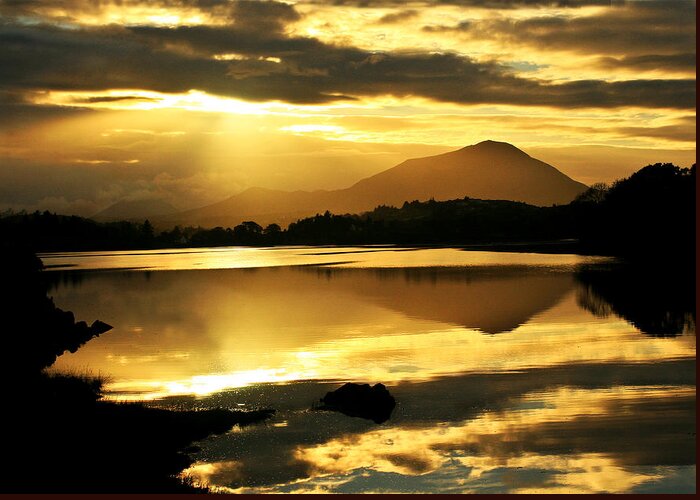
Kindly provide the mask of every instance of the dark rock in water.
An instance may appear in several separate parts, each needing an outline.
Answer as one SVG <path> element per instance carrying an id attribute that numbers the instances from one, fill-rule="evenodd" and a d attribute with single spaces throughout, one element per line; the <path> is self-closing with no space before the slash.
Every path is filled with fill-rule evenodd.
<path id="1" fill-rule="evenodd" d="M 383 384 L 379 383 L 371 387 L 367 384 L 346 383 L 337 390 L 329 392 L 320 400 L 323 405 L 319 409 L 338 411 L 349 416 L 359 417 L 372 420 L 376 423 L 382 423 L 389 419 L 395 405 L 395 400 Z"/>

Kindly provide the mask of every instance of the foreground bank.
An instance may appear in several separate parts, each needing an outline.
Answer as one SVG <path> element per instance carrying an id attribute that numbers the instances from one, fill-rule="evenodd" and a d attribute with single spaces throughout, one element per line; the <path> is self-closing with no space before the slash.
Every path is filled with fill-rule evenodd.
<path id="1" fill-rule="evenodd" d="M 226 432 L 236 425 L 243 425 L 267 419 L 273 410 L 239 411 L 212 408 L 202 411 L 179 411 L 151 408 L 135 403 L 117 403 L 101 400 L 105 377 L 74 374 L 48 374 L 43 370 L 54 363 L 57 357 L 68 351 L 74 352 L 92 338 L 109 330 L 110 326 L 97 321 L 90 326 L 75 321 L 72 313 L 58 309 L 47 295 L 39 260 L 30 253 L 3 247 L 0 255 L 4 269 L 6 297 L 2 303 L 6 358 L 1 367 L 6 381 L 4 423 L 6 429 L 2 457 L 3 477 L 0 493 L 201 492 L 206 490 L 179 479 L 177 475 L 191 464 L 191 444 L 212 434 Z"/>

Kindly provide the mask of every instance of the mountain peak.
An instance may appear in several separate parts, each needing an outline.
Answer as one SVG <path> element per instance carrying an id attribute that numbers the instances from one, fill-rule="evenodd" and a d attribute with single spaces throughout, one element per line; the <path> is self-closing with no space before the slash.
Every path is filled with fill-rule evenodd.
<path id="1" fill-rule="evenodd" d="M 462 148 L 461 151 L 472 151 L 500 153 L 507 153 L 511 154 L 515 153 L 528 156 L 526 153 L 510 143 L 491 140 L 486 140 L 476 144 Z"/>

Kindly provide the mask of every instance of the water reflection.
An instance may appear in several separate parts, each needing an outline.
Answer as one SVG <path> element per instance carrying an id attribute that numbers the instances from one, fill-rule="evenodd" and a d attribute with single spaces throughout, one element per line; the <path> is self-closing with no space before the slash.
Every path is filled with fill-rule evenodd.
<path id="1" fill-rule="evenodd" d="M 423 268 L 366 270 L 326 268 L 317 270 L 318 275 L 333 281 L 335 289 L 350 290 L 368 302 L 392 309 L 412 318 L 419 318 L 492 333 L 508 332 L 525 323 L 535 315 L 553 306 L 574 288 L 573 274 L 565 270 L 541 269 L 521 266 L 495 267 L 484 266 L 470 269 L 452 268 Z"/>
<path id="2" fill-rule="evenodd" d="M 611 313 L 624 318 L 645 334 L 658 337 L 674 337 L 686 333 L 695 333 L 696 314 L 695 303 L 695 274 L 683 269 L 677 269 L 671 266 L 653 267 L 645 267 L 628 265 L 585 267 L 576 274 L 579 285 L 579 304 L 599 317 L 608 317 Z"/>
<path id="3" fill-rule="evenodd" d="M 542 261 L 532 254 L 509 263 L 506 255 L 480 255 L 469 262 L 469 252 L 416 250 L 322 249 L 300 249 L 276 254 L 274 267 L 233 266 L 220 255 L 199 267 L 227 268 L 149 272 L 75 271 L 50 273 L 56 303 L 82 317 L 101 317 L 116 328 L 58 362 L 56 369 L 91 370 L 110 375 L 111 398 L 154 399 L 153 404 L 175 408 L 242 407 L 274 407 L 279 411 L 271 423 L 229 433 L 206 441 L 188 474 L 228 491 L 251 492 L 607 492 L 695 491 L 695 325 L 694 280 L 671 272 L 587 262 L 558 255 L 559 261 Z M 346 381 L 385 383 L 398 402 L 390 420 L 382 424 L 310 409 L 317 399 Z M 261 264 L 262 249 L 244 262 Z M 460 268 L 444 264 L 461 260 L 471 263 Z M 325 266 L 329 260 L 346 262 L 341 266 Z M 404 268 L 389 265 L 398 261 L 411 264 Z M 435 258 L 442 267 L 425 265 Z"/>
<path id="4" fill-rule="evenodd" d="M 391 388 L 399 403 L 389 424 L 378 427 L 357 419 L 344 419 L 304 412 L 304 405 L 314 393 L 322 392 L 325 387 L 307 383 L 292 387 L 287 404 L 277 418 L 285 420 L 285 427 L 267 426 L 236 433 L 206 443 L 199 459 L 203 460 L 188 472 L 239 492 L 294 491 L 324 490 L 342 492 L 370 491 L 385 492 L 530 492 L 535 491 L 622 492 L 644 484 L 647 488 L 674 472 L 687 482 L 695 461 L 695 361 L 685 360 L 651 364 L 584 364 L 511 373 L 464 375 L 420 383 L 404 383 Z M 215 402 L 275 399 L 282 391 L 269 388 L 246 389 L 218 395 Z M 188 404 L 212 404 L 207 399 Z"/>
<path id="5" fill-rule="evenodd" d="M 529 484 L 522 484 L 528 470 L 517 470 L 517 481 L 504 482 L 503 487 L 510 492 L 520 492 L 522 488 L 572 491 L 571 486 L 576 486 L 576 492 L 625 491 L 630 487 L 623 466 L 655 465 L 694 465 L 694 449 L 687 437 L 695 429 L 691 419 L 695 400 L 694 387 L 635 387 L 635 385 L 592 390 L 566 387 L 545 392 L 529 393 L 512 402 L 513 405 L 499 411 L 482 412 L 475 418 L 454 424 L 441 423 L 432 426 L 396 426 L 359 435 L 344 435 L 315 446 L 299 447 L 294 450 L 294 459 L 309 464 L 311 476 L 343 473 L 365 467 L 379 472 L 416 476 L 437 472 L 443 465 L 457 459 L 473 479 L 498 469 L 505 471 L 528 469 L 545 475 L 531 475 Z M 591 467 L 572 466 L 568 460 L 589 460 Z M 550 463 L 536 462 L 535 457 L 547 457 Z M 609 476 L 598 474 L 604 467 Z M 603 489 L 594 483 L 604 481 Z M 641 483 L 649 478 L 636 478 Z"/>
<path id="6" fill-rule="evenodd" d="M 475 268 L 369 269 L 346 269 L 302 267 L 155 272 L 87 272 L 67 284 L 58 272 L 53 294 L 58 304 L 86 317 L 100 316 L 116 327 L 109 335 L 95 340 L 75 354 L 62 357 L 55 369 L 90 369 L 111 375 L 113 396 L 150 399 L 170 394 L 204 394 L 252 383 L 318 379 L 335 380 L 357 379 L 393 383 L 405 380 L 421 380 L 468 371 L 514 370 L 582 361 L 628 360 L 636 362 L 694 356 L 695 337 L 683 336 L 676 342 L 641 340 L 637 330 L 615 315 L 596 317 L 579 306 L 583 297 L 590 301 L 590 286 L 579 287 L 571 270 L 500 266 Z M 482 334 L 510 332 L 506 337 L 486 337 Z"/>
<path id="7" fill-rule="evenodd" d="M 45 264 L 52 269 L 91 270 L 119 269 L 160 271 L 167 270 L 239 269 L 283 266 L 330 265 L 357 268 L 394 268 L 450 266 L 472 267 L 491 266 L 572 266 L 585 263 L 606 262 L 607 258 L 566 254 L 545 254 L 479 251 L 466 251 L 450 248 L 406 248 L 387 246 L 383 247 L 277 247 L 265 248 L 243 247 L 226 247 L 187 249 L 168 249 L 133 251 L 83 252 L 39 254 Z"/>

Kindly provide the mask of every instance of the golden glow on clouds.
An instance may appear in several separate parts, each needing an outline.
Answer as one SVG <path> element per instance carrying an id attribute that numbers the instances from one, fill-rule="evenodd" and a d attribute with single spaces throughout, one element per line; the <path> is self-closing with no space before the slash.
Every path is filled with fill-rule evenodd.
<path id="1" fill-rule="evenodd" d="M 215 60 L 228 61 L 237 60 L 235 61 L 246 60 L 250 60 L 252 59 L 242 54 L 234 53 L 226 53 L 222 54 L 217 54 L 213 56 Z M 251 60 L 273 62 L 278 64 L 282 62 L 282 59 L 277 57 L 268 57 L 260 56 Z"/>
<path id="2" fill-rule="evenodd" d="M 80 164 L 88 164 L 93 165 L 108 164 L 115 163 L 108 160 L 92 160 L 78 159 L 74 159 L 73 162 Z M 137 159 L 128 159 L 126 160 L 121 160 L 120 163 L 127 164 L 135 164 L 141 161 Z"/>
<path id="3" fill-rule="evenodd" d="M 40 96 L 35 100 L 36 104 L 51 104 L 65 106 L 81 106 L 95 109 L 116 110 L 128 110 L 147 111 L 163 109 L 168 109 L 250 115 L 269 113 L 268 108 L 283 108 L 287 105 L 273 103 L 259 104 L 236 99 L 219 97 L 195 90 L 180 94 L 167 94 L 158 92 L 133 89 L 115 89 L 110 91 L 98 92 L 52 91 Z"/>
<path id="4" fill-rule="evenodd" d="M 397 9 L 382 9 L 341 7 L 298 4 L 298 9 L 306 14 L 294 27 L 292 33 L 307 34 L 326 42 L 341 45 L 353 45 L 370 51 L 387 52 L 399 51 L 422 52 L 427 49 L 434 52 L 462 54 L 480 62 L 497 62 L 508 65 L 514 61 L 533 65 L 533 69 L 520 75 L 525 77 L 562 82 L 580 79 L 601 79 L 609 81 L 619 81 L 644 77 L 653 78 L 694 78 L 694 71 L 670 70 L 666 68 L 621 68 L 614 71 L 600 67 L 597 61 L 598 55 L 586 55 L 563 50 L 541 49 L 525 44 L 520 45 L 488 38 L 474 39 L 469 34 L 450 31 L 424 31 L 422 27 L 456 26 L 465 21 L 478 25 L 481 21 L 508 19 L 515 21 L 544 16 L 553 18 L 572 16 L 571 9 L 551 8 L 545 10 L 533 8 L 523 8 L 502 10 L 470 8 L 445 5 L 416 9 L 416 15 L 399 22 L 388 24 L 378 22 L 384 15 L 395 13 Z M 605 14 L 606 7 L 590 6 L 574 10 L 577 17 Z"/>
<path id="5" fill-rule="evenodd" d="M 49 3 L 40 4 L 33 9 L 34 14 L 61 22 L 69 22 L 81 25 L 94 26 L 100 26 L 113 24 L 128 25 L 144 25 L 170 27 L 188 25 L 220 25 L 225 24 L 225 20 L 215 14 L 204 9 L 199 9 L 192 7 L 164 7 L 155 2 L 150 2 L 127 1 L 123 2 L 113 1 L 106 1 L 82 6 L 87 8 L 78 9 L 54 6 Z"/>
<path id="6" fill-rule="evenodd" d="M 350 104 L 339 102 L 326 105 L 304 106 L 278 102 L 257 103 L 217 96 L 194 90 L 181 94 L 170 94 L 129 89 L 114 90 L 102 92 L 53 91 L 37 96 L 35 103 L 86 107 L 104 110 L 125 110 L 138 111 L 179 110 L 234 115 L 238 120 L 264 115 L 260 140 L 271 130 L 335 141 L 410 144 L 420 143 L 457 147 L 481 141 L 485 137 L 512 142 L 521 147 L 567 145 L 574 143 L 584 134 L 586 143 L 632 147 L 694 149 L 694 117 L 680 110 L 650 111 L 639 108 L 626 108 L 610 111 L 602 116 L 591 110 L 569 110 L 564 114 L 556 109 L 531 107 L 526 110 L 516 106 L 487 106 L 483 105 L 461 106 L 418 98 L 399 99 L 390 97 L 373 98 Z M 655 131 L 669 128 L 668 138 Z M 678 140 L 673 137 L 684 130 L 685 138 Z M 141 115 L 134 115 L 134 121 L 142 121 Z"/>
<path id="7" fill-rule="evenodd" d="M 449 53 L 485 65 L 499 75 L 493 85 L 509 85 L 503 71 L 523 80 L 543 82 L 542 91 L 577 81 L 617 82 L 656 79 L 694 79 L 696 70 L 686 61 L 696 48 L 683 46 L 683 38 L 664 47 L 591 46 L 549 45 L 492 29 L 499 21 L 593 18 L 631 8 L 632 1 L 621 6 L 484 8 L 439 4 L 427 8 L 419 2 L 398 3 L 395 7 L 336 5 L 332 2 L 286 2 L 295 9 L 238 11 L 235 2 L 197 7 L 196 2 L 109 0 L 98 2 L 36 2 L 3 8 L 20 10 L 17 18 L 7 17 L 20 28 L 35 26 L 47 36 L 60 32 L 68 44 L 74 32 L 79 46 L 90 31 L 105 29 L 105 36 L 151 51 L 149 62 L 157 67 L 161 54 L 183 63 L 199 59 L 206 71 L 192 80 L 190 91 L 176 93 L 156 92 L 147 88 L 165 88 L 163 74 L 175 78 L 174 88 L 188 88 L 187 75 L 158 72 L 140 88 L 139 70 L 105 67 L 109 78 L 72 86 L 72 75 L 47 76 L 47 83 L 35 82 L 36 90 L 26 91 L 24 83 L 11 90 L 39 107 L 85 108 L 99 112 L 59 119 L 60 113 L 47 113 L 47 117 L 10 126 L 0 134 L 0 159 L 100 167 L 125 165 L 140 167 L 126 185 L 107 186 L 60 200 L 38 199 L 20 206 L 0 204 L 4 208 L 50 209 L 90 216 L 141 189 L 132 185 L 145 183 L 165 201 L 180 200 L 183 209 L 214 203 L 252 186 L 314 190 L 343 188 L 416 155 L 421 147 L 459 148 L 489 139 L 511 143 L 521 148 L 577 147 L 569 156 L 577 166 L 542 158 L 575 179 L 586 183 L 611 182 L 650 163 L 672 161 L 688 167 L 695 161 L 695 112 L 691 109 L 663 109 L 659 103 L 673 107 L 677 93 L 646 107 L 616 88 L 610 92 L 626 106 L 596 108 L 597 99 L 573 89 L 573 98 L 554 98 L 552 107 L 521 104 L 454 104 L 420 96 L 433 95 L 449 100 L 451 91 L 434 94 L 421 80 L 422 72 L 435 79 L 424 60 L 414 70 L 412 56 Z M 285 95 L 284 80 L 310 74 L 330 80 L 328 88 L 318 88 L 339 100 L 320 104 L 293 104 L 272 100 L 257 102 L 217 95 L 207 86 L 210 78 L 221 77 L 218 87 L 222 94 L 259 95 L 261 99 Z M 256 159 L 231 157 L 233 149 L 266 148 L 272 143 L 287 147 L 287 155 L 315 155 L 346 149 L 342 165 L 329 161 L 312 169 L 297 161 L 294 172 L 279 173 L 288 165 L 261 153 Z M 380 58 L 385 54 L 396 57 L 396 88 L 381 77 L 378 88 L 406 96 L 385 95 L 352 83 L 358 58 Z M 603 59 L 675 53 L 686 58 L 678 64 L 606 65 Z M 171 138 L 166 144 L 150 140 L 116 145 L 99 142 L 112 137 L 110 129 L 152 130 L 152 137 Z M 156 186 L 157 176 L 171 176 L 175 182 L 197 184 L 189 194 Z M 385 145 L 393 149 L 392 161 L 375 161 L 365 156 Z M 606 164 L 586 146 L 606 146 L 618 148 Z M 130 81 L 129 87 L 87 91 L 78 89 L 113 85 L 115 81 Z M 319 61 L 296 57 L 304 49 L 319 50 Z M 637 163 L 625 149 L 645 149 L 644 163 Z M 215 136 L 228 137 L 236 145 L 226 152 Z M 505 102 L 518 102 L 518 87 L 505 94 Z M 468 64 L 446 68 L 455 71 L 482 71 Z M 671 29 L 650 24 L 650 34 Z M 198 114 L 210 114 L 206 131 Z M 491 93 L 487 81 L 475 91 Z M 174 128 L 184 133 L 180 137 L 166 135 Z M 468 30 L 450 30 L 466 21 Z M 402 86 L 403 79 L 415 80 L 414 85 Z M 227 26 L 231 27 L 233 37 L 227 40 Z M 345 47 L 353 57 L 341 55 Z M 205 132 L 211 140 L 198 140 Z"/>

